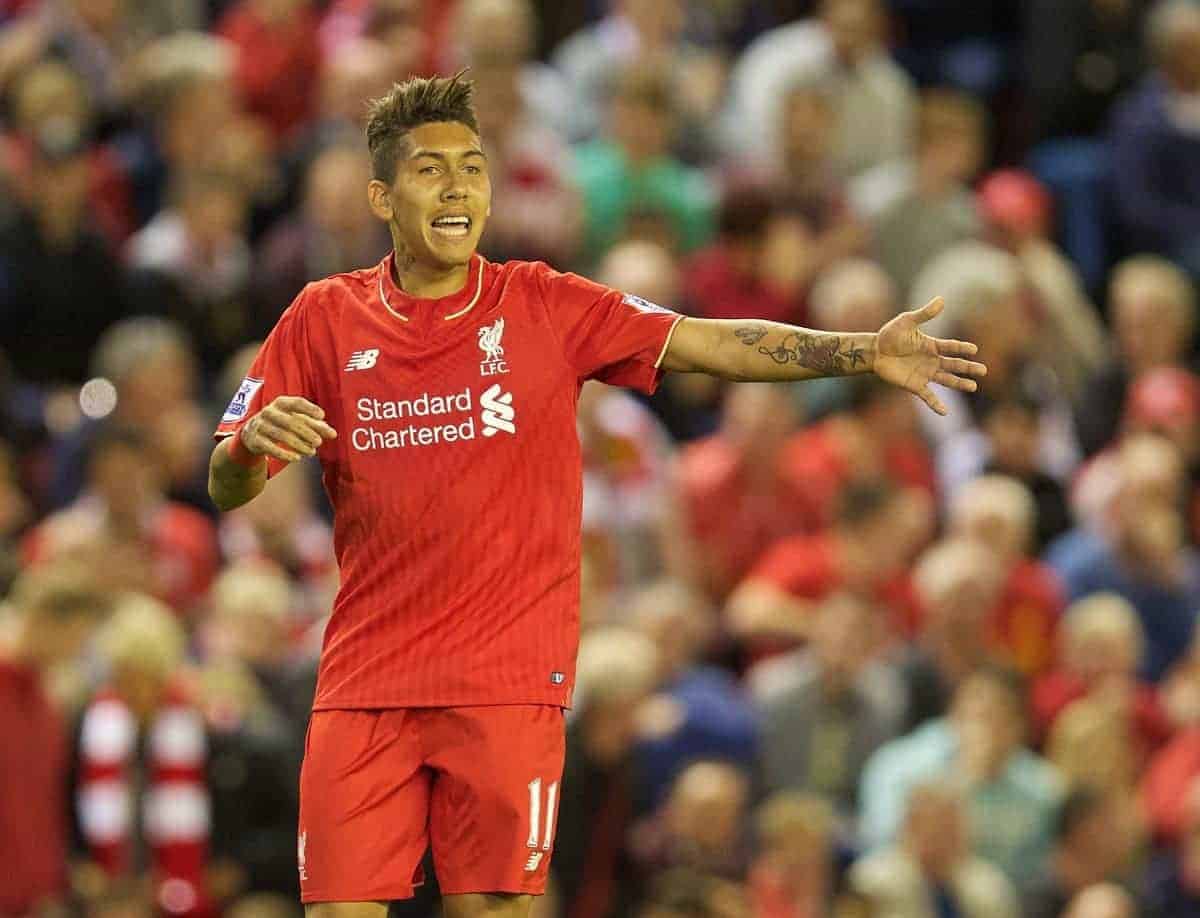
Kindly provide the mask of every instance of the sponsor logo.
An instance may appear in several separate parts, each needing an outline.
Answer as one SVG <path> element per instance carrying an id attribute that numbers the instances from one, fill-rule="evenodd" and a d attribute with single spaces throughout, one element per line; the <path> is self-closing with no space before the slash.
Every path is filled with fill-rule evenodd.
<path id="1" fill-rule="evenodd" d="M 493 436 L 502 431 L 512 434 L 516 433 L 514 423 L 515 411 L 512 405 L 513 396 L 511 392 L 503 392 L 498 384 L 494 384 L 483 392 L 480 398 L 480 404 L 483 409 L 481 420 L 484 426 L 483 435 L 489 437 Z"/>
<path id="2" fill-rule="evenodd" d="M 566 680 L 566 674 L 560 671 L 555 671 L 550 674 L 550 682 L 555 685 L 562 685 Z"/>
<path id="3" fill-rule="evenodd" d="M 222 423 L 235 422 L 243 419 L 254 396 L 263 385 L 264 380 L 251 377 L 244 378 L 229 404 L 222 418 Z"/>
<path id="4" fill-rule="evenodd" d="M 370 348 L 353 352 L 348 360 L 344 370 L 347 372 L 371 369 L 376 366 L 380 352 L 378 348 Z"/>
<path id="5" fill-rule="evenodd" d="M 535 872 L 539 866 L 544 857 L 544 853 L 539 851 L 530 854 L 527 860 L 524 868 L 525 872 Z"/>
<path id="6" fill-rule="evenodd" d="M 503 358 L 504 349 L 501 343 L 505 325 L 504 319 L 500 317 L 491 326 L 483 326 L 478 329 L 478 346 L 485 353 L 480 365 L 480 376 L 487 376 L 508 373 L 509 369 Z"/>
<path id="7" fill-rule="evenodd" d="M 630 294 L 626 294 L 623 298 L 623 302 L 637 310 L 644 313 L 675 314 L 671 310 L 648 301 L 640 297 Z"/>
<path id="8" fill-rule="evenodd" d="M 513 396 L 511 392 L 503 392 L 498 384 L 490 387 L 479 396 L 479 414 L 477 418 L 474 395 L 469 386 L 457 392 L 441 394 L 424 393 L 411 399 L 384 400 L 368 396 L 360 397 L 355 404 L 357 420 L 365 424 L 351 430 L 350 440 L 352 448 L 360 452 L 381 449 L 395 449 L 457 442 L 461 440 L 474 440 L 481 429 L 484 437 L 491 437 L 500 432 L 515 434 Z M 414 419 L 406 424 L 377 426 L 377 422 L 403 421 Z M 448 416 L 438 423 L 439 416 Z"/>

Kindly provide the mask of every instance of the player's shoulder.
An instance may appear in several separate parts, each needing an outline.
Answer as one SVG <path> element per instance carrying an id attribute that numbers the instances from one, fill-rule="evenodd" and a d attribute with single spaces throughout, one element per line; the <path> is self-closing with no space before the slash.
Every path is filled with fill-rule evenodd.
<path id="1" fill-rule="evenodd" d="M 378 282 L 379 265 L 333 274 L 306 284 L 292 302 L 281 319 L 306 325 L 335 324 L 337 319 L 346 308 L 367 302 L 374 293 Z"/>

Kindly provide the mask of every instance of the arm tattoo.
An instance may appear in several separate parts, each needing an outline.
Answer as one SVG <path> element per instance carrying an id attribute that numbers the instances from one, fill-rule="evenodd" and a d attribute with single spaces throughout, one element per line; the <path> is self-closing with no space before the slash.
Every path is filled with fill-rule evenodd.
<path id="1" fill-rule="evenodd" d="M 808 369 L 825 376 L 840 375 L 867 363 L 863 348 L 849 340 L 844 343 L 840 336 L 800 331 L 787 332 L 774 346 L 757 346 L 757 353 L 770 357 L 775 363 L 782 365 L 792 364 Z M 767 335 L 768 329 L 761 325 L 742 326 L 735 330 L 735 335 L 745 346 L 756 346 Z"/>

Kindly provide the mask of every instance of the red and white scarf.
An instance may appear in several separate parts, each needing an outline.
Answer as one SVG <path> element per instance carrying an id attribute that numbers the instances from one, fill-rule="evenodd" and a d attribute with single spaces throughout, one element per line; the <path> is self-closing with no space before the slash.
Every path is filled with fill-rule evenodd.
<path id="1" fill-rule="evenodd" d="M 197 918 L 213 914 L 205 883 L 210 825 L 210 802 L 205 777 L 207 745 L 203 719 L 197 708 L 187 702 L 183 692 L 172 689 L 146 729 L 143 786 L 135 801 L 139 724 L 130 709 L 113 690 L 99 692 L 84 711 L 80 744 L 80 778 L 77 793 L 78 818 L 92 859 L 111 876 L 122 876 L 134 868 L 134 819 L 139 820 L 160 908 L 173 915 Z"/>

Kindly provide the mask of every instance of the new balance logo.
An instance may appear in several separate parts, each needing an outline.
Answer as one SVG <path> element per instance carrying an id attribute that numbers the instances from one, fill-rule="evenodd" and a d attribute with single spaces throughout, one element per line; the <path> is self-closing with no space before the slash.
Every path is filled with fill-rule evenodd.
<path id="1" fill-rule="evenodd" d="M 344 369 L 347 372 L 358 370 L 365 370 L 375 367 L 380 351 L 376 348 L 371 348 L 353 352 L 348 361 Z"/>
<path id="2" fill-rule="evenodd" d="M 536 852 L 529 855 L 524 868 L 525 872 L 532 872 L 536 871 L 544 856 L 544 852 Z"/>
<path id="3" fill-rule="evenodd" d="M 301 881 L 307 880 L 306 863 L 306 850 L 307 832 L 305 831 L 298 834 L 298 842 L 297 849 L 299 876 Z"/>
<path id="4" fill-rule="evenodd" d="M 502 431 L 515 435 L 515 426 L 513 422 L 515 415 L 515 410 L 512 406 L 512 392 L 502 392 L 500 384 L 494 384 L 480 395 L 480 404 L 483 409 L 481 419 L 484 426 L 482 432 L 484 436 L 491 437 Z"/>

